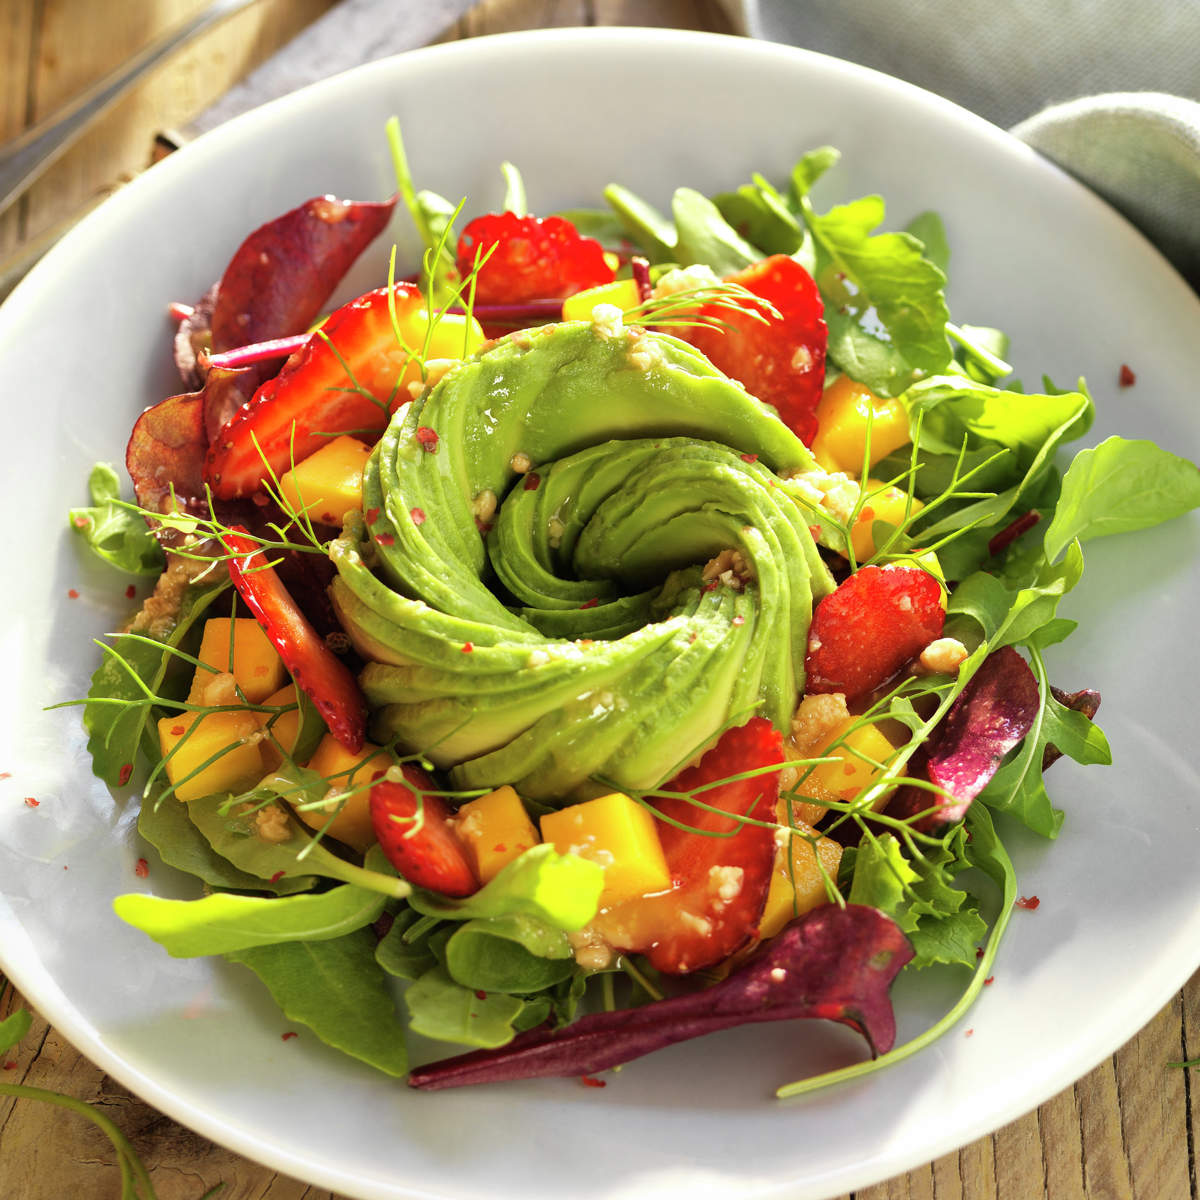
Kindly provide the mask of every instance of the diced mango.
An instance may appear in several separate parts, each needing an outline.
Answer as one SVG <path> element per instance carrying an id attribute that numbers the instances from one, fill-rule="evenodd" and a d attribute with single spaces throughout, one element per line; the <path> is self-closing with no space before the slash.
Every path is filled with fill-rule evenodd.
<path id="1" fill-rule="evenodd" d="M 308 764 L 308 768 L 329 781 L 331 792 L 349 792 L 345 799 L 333 798 L 319 807 L 296 809 L 296 816 L 310 828 L 320 830 L 363 853 L 376 841 L 370 813 L 370 782 L 374 773 L 386 770 L 392 761 L 383 748 L 369 743 L 356 753 L 350 752 L 330 734 L 326 734 Z"/>
<path id="2" fill-rule="evenodd" d="M 870 453 L 867 465 L 873 466 L 888 454 L 910 442 L 908 416 L 900 400 L 880 398 L 863 385 L 843 374 L 826 388 L 817 409 L 818 430 L 811 447 L 818 464 L 828 471 L 842 471 L 857 477 L 862 475 L 869 429 Z"/>
<path id="3" fill-rule="evenodd" d="M 601 905 L 609 905 L 669 888 L 671 880 L 653 817 L 646 808 L 622 793 L 610 793 L 595 799 L 544 815 L 540 822 L 543 841 L 552 843 L 560 853 L 573 853 L 597 863 L 606 869 Z"/>
<path id="4" fill-rule="evenodd" d="M 281 476 L 279 482 L 281 494 L 294 511 L 305 514 L 314 521 L 326 525 L 340 527 L 345 513 L 362 508 L 362 473 L 371 449 L 356 438 L 344 435 L 335 438 Z"/>
<path id="5" fill-rule="evenodd" d="M 896 748 L 875 723 L 857 723 L 853 718 L 831 732 L 828 744 L 839 743 L 822 753 L 833 760 L 815 766 L 810 777 L 816 785 L 834 794 L 842 801 L 851 800 L 878 777 L 882 770 L 873 763 L 886 764 Z"/>
<path id="6" fill-rule="evenodd" d="M 260 744 L 263 760 L 268 770 L 275 770 L 283 763 L 281 749 L 289 754 L 294 750 L 300 732 L 301 720 L 300 711 L 297 707 L 281 713 L 255 713 L 267 735 Z M 288 684 L 262 701 L 264 706 L 279 707 L 299 704 L 295 684 Z"/>
<path id="7" fill-rule="evenodd" d="M 215 673 L 231 673 L 247 703 L 258 704 L 282 687 L 287 677 L 286 669 L 262 627 L 252 618 L 211 618 L 205 622 L 198 659 L 213 670 L 197 667 L 189 696 L 190 703 L 213 703 L 205 698 L 205 690 L 215 679 Z"/>
<path id="8" fill-rule="evenodd" d="M 240 792 L 254 785 L 262 777 L 264 766 L 258 743 L 261 727 L 257 714 L 246 710 L 230 710 L 208 713 L 182 713 L 160 719 L 158 723 L 159 738 L 168 780 L 175 786 L 175 795 L 181 802 L 218 794 Z"/>
<path id="9" fill-rule="evenodd" d="M 507 864 L 538 843 L 538 835 L 516 791 L 507 785 L 463 805 L 458 811 L 454 826 L 477 878 L 486 884 Z"/>
<path id="10" fill-rule="evenodd" d="M 584 290 L 566 298 L 563 302 L 563 321 L 590 320 L 595 307 L 601 304 L 613 305 L 625 312 L 636 307 L 641 302 L 637 283 L 632 279 L 621 279 Z"/>
<path id="11" fill-rule="evenodd" d="M 877 550 L 873 534 L 873 523 L 880 520 L 898 528 L 924 506 L 922 502 L 895 486 L 885 485 L 879 481 L 868 479 L 864 491 L 864 503 L 851 530 L 851 543 L 856 562 L 861 563 L 873 557 Z"/>
<path id="12" fill-rule="evenodd" d="M 828 901 L 829 895 L 825 884 L 826 877 L 836 881 L 842 853 L 842 846 L 832 839 L 818 834 L 812 827 L 794 820 L 791 825 L 797 832 L 783 831 L 777 850 L 766 902 L 759 926 L 760 936 L 765 939 L 775 936 L 792 919 Z M 781 824 L 786 822 L 786 814 L 780 813 Z"/>

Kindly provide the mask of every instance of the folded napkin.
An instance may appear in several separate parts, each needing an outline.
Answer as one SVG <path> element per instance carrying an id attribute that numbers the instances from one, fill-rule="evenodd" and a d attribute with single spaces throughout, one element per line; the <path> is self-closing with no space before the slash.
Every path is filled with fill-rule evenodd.
<path id="1" fill-rule="evenodd" d="M 809 48 L 885 72 L 942 95 L 1006 128 L 1098 192 L 1142 230 L 1200 291 L 1200 0 L 868 0 L 729 0 L 749 35 Z"/>

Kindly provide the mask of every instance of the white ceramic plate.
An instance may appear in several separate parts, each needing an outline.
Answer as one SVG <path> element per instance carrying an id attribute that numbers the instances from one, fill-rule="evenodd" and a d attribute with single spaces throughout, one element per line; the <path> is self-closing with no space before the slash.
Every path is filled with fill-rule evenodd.
<path id="1" fill-rule="evenodd" d="M 1098 686 L 1117 764 L 1109 770 L 1060 763 L 1049 780 L 1069 820 L 1057 846 L 1018 845 L 1022 891 L 1041 896 L 1037 912 L 1016 912 L 990 988 L 964 1024 L 923 1055 L 852 1086 L 785 1104 L 772 1100 L 773 1085 L 856 1058 L 860 1047 L 841 1026 L 757 1027 L 665 1051 L 618 1074 L 603 1091 L 559 1080 L 420 1096 L 318 1045 L 308 1034 L 283 1042 L 287 1025 L 249 973 L 206 961 L 174 961 L 110 914 L 112 896 L 140 886 L 169 892 L 177 881 L 158 865 L 140 882 L 133 799 L 112 796 L 91 778 L 74 709 L 45 713 L 42 705 L 82 695 L 98 652 L 88 643 L 125 613 L 124 582 L 82 561 L 64 526 L 94 459 L 118 461 L 135 412 L 174 390 L 165 303 L 200 295 L 250 228 L 318 192 L 379 199 L 393 190 L 383 125 L 392 112 L 401 116 L 419 183 L 484 210 L 501 199 L 500 159 L 521 165 L 536 209 L 589 202 L 614 178 L 664 204 L 679 183 L 712 191 L 744 181 L 755 168 L 782 179 L 801 150 L 829 142 L 845 154 L 819 195 L 822 202 L 883 191 L 895 226 L 929 206 L 944 213 L 953 248 L 951 309 L 960 321 L 1000 324 L 1013 334 L 1018 371 L 1067 383 L 1086 373 L 1101 409 L 1094 437 L 1120 430 L 1194 455 L 1199 442 L 1200 304 L 1151 248 L 1104 205 L 998 130 L 931 96 L 849 65 L 781 47 L 698 35 L 584 29 L 445 45 L 353 72 L 235 121 L 151 170 L 82 224 L 0 309 L 0 392 L 10 459 L 1 475 L 10 549 L 2 561 L 6 605 L 0 800 L 0 959 L 20 988 L 82 1051 L 151 1103 L 213 1139 L 290 1174 L 356 1197 L 822 1197 L 866 1185 L 933 1158 L 1020 1115 L 1087 1071 L 1147 1021 L 1200 960 L 1200 787 L 1194 762 L 1193 617 L 1200 594 L 1200 523 L 1193 519 L 1087 548 L 1086 583 L 1065 607 L 1085 625 L 1051 665 L 1063 687 Z M 902 1038 L 921 1030 L 944 1000 L 915 980 L 896 989 Z M 384 269 L 377 251 L 348 284 L 375 285 Z M 414 261 L 415 239 L 398 216 L 401 262 Z M 1134 389 L 1115 385 L 1122 361 L 1138 372 Z"/>

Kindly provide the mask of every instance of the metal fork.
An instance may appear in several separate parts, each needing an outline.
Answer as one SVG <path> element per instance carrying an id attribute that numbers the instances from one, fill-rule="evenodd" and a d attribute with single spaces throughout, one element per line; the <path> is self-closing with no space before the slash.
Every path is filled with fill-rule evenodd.
<path id="1" fill-rule="evenodd" d="M 165 34 L 86 90 L 65 106 L 0 149 L 0 214 L 77 140 L 87 127 L 111 106 L 129 87 L 187 41 L 227 17 L 249 6 L 256 0 L 215 0 L 204 11 Z"/>

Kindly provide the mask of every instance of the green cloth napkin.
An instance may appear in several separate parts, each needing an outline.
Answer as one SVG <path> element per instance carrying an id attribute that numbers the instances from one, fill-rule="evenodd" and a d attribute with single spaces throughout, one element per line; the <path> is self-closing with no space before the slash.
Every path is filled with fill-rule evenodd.
<path id="1" fill-rule="evenodd" d="M 880 70 L 943 96 L 1001 125 L 1095 190 L 1143 231 L 1194 287 L 1200 290 L 1200 0 L 725 0 L 736 21 L 749 35 L 812 49 Z"/>

